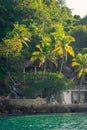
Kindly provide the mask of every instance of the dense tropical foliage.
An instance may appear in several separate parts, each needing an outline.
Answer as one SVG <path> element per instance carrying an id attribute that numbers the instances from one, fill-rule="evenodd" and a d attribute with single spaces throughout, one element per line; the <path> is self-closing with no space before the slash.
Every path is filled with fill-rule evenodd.
<path id="1" fill-rule="evenodd" d="M 79 78 L 84 77 L 85 78 L 84 82 L 86 80 L 87 68 L 87 48 L 86 50 L 87 44 L 86 46 L 87 38 L 87 15 L 83 18 L 77 15 L 73 16 L 71 11 L 66 5 L 64 0 L 6 0 L 0 0 L 0 87 L 7 86 L 7 85 L 9 81 L 8 75 L 9 75 L 14 78 L 13 79 L 23 83 L 24 84 L 26 84 L 26 76 L 30 82 L 31 78 L 33 72 L 38 73 L 35 75 L 39 75 L 38 71 L 43 71 L 43 75 L 47 75 L 48 72 L 47 80 L 41 83 L 41 87 L 44 86 L 48 88 L 49 87 L 48 82 L 54 86 L 58 86 L 58 88 L 54 87 L 52 90 L 55 88 L 55 91 L 57 88 L 60 92 L 60 89 L 64 90 L 66 83 L 68 79 L 62 84 L 61 83 L 60 79 L 57 75 L 58 72 L 61 72 L 64 79 L 68 78 L 69 78 L 70 82 L 75 75 Z M 56 77 L 51 83 L 50 73 L 55 73 L 51 75 L 51 77 Z M 32 89 L 36 91 L 36 83 L 34 83 Z M 71 75 L 71 71 L 75 72 L 73 76 L 73 74 Z M 25 85 L 25 86 L 29 85 L 30 87 L 30 84 Z M 39 83 L 37 79 L 38 85 Z"/>

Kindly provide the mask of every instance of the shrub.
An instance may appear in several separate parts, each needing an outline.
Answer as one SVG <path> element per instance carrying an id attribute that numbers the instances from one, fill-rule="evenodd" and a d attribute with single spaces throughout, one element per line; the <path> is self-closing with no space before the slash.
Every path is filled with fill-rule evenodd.
<path id="1" fill-rule="evenodd" d="M 25 82 L 27 85 L 26 89 L 25 87 L 24 89 L 25 95 L 28 97 L 32 97 L 34 96 L 36 92 L 41 91 L 42 93 L 46 91 L 47 90 L 51 91 L 51 93 L 57 92 L 57 91 L 61 92 L 61 91 L 69 89 L 73 84 L 73 82 L 69 79 L 68 79 L 61 73 L 56 73 L 48 72 L 50 73 L 46 72 L 47 73 L 42 72 L 38 72 L 36 73 L 29 73 L 25 75 Z"/>

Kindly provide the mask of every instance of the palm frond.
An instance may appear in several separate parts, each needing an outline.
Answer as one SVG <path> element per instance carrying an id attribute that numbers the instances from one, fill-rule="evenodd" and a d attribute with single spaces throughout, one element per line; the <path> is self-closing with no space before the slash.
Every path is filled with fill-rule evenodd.
<path id="1" fill-rule="evenodd" d="M 79 79 L 82 75 L 84 70 L 83 69 L 83 68 L 79 71 L 78 75 Z"/>
<path id="2" fill-rule="evenodd" d="M 41 53 L 38 51 L 34 51 L 32 54 L 33 57 L 34 55 L 37 56 Z"/>
<path id="3" fill-rule="evenodd" d="M 73 57 L 75 57 L 75 53 L 72 47 L 68 45 L 66 45 L 65 48 L 66 52 L 67 52 Z"/>
<path id="4" fill-rule="evenodd" d="M 34 61 L 38 59 L 37 56 L 32 56 L 30 59 L 30 61 Z"/>
<path id="5" fill-rule="evenodd" d="M 38 48 L 42 53 L 42 47 L 38 44 L 37 43 L 36 48 Z"/>
<path id="6" fill-rule="evenodd" d="M 84 72 L 87 73 L 87 68 L 86 69 L 85 67 Z"/>
<path id="7" fill-rule="evenodd" d="M 52 62 L 57 68 L 58 66 L 57 58 L 55 57 L 48 57 L 48 60 Z"/>
<path id="8" fill-rule="evenodd" d="M 45 63 L 45 59 L 40 58 L 40 60 L 39 67 L 40 67 Z"/>
<path id="9" fill-rule="evenodd" d="M 82 65 L 80 63 L 73 61 L 71 65 L 72 65 L 72 67 L 78 66 Z"/>

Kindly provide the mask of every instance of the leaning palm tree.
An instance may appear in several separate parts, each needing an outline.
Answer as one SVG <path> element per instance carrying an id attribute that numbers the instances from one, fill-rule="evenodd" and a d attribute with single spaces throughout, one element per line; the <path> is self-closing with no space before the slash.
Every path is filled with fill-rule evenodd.
<path id="1" fill-rule="evenodd" d="M 72 56 L 73 58 L 75 55 L 73 48 L 70 46 L 70 43 L 75 41 L 75 39 L 71 36 L 66 36 L 64 33 L 63 36 L 62 34 L 60 38 L 59 36 L 58 42 L 57 42 L 53 51 L 54 54 L 56 52 L 62 59 L 61 65 L 60 72 L 62 72 L 64 62 L 68 59 L 67 58 L 68 54 Z"/>
<path id="2" fill-rule="evenodd" d="M 87 74 L 87 54 L 84 54 L 78 53 L 76 57 L 76 58 L 73 59 L 72 63 L 72 67 L 76 67 L 75 71 L 76 71 L 78 75 L 77 74 L 78 78 L 81 78 L 80 86 L 82 83 L 82 82 L 84 79 L 85 74 Z"/>
<path id="3" fill-rule="evenodd" d="M 40 68 L 43 64 L 44 66 L 44 72 L 46 72 L 46 61 L 48 60 L 55 64 L 56 68 L 58 64 L 57 63 L 57 59 L 56 55 L 52 53 L 52 46 L 49 40 L 51 39 L 47 37 L 43 38 L 45 39 L 45 42 L 40 45 L 41 44 L 37 44 L 36 47 L 38 50 L 33 52 L 30 60 L 33 61 L 39 60 L 40 61 L 39 66 Z"/>

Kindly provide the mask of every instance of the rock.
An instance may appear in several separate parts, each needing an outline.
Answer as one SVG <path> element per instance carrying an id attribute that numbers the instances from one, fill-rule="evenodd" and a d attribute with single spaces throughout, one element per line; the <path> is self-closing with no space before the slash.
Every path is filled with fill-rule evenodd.
<path id="1" fill-rule="evenodd" d="M 46 103 L 46 100 L 39 97 L 35 98 L 37 99 L 0 99 L 0 115 L 15 114 L 15 115 L 18 114 L 16 115 L 20 114 L 18 115 L 23 114 L 41 114 L 52 113 L 56 113 L 71 112 L 85 112 L 83 111 L 87 112 L 87 105 L 86 103 L 82 104 L 74 104 L 70 105 L 58 104 L 59 103 L 55 101 L 50 103 Z"/>

